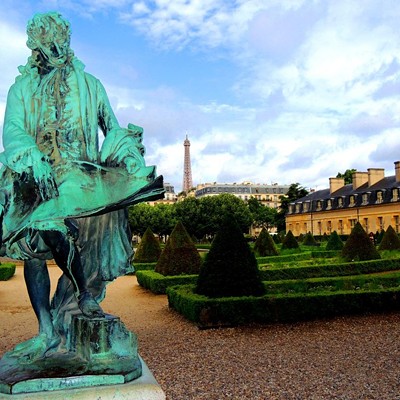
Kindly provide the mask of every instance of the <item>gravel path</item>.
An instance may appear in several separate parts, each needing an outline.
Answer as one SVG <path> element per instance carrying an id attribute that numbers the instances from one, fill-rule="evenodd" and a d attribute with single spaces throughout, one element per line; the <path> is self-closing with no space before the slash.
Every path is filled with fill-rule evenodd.
<path id="1" fill-rule="evenodd" d="M 166 296 L 154 295 L 138 286 L 134 275 L 120 278 L 109 286 L 107 298 L 102 304 L 105 311 L 120 316 L 130 330 L 135 331 L 139 339 L 140 353 L 166 394 L 168 400 L 273 399 L 400 399 L 400 314 L 394 314 L 338 318 L 333 320 L 283 325 L 261 325 L 223 329 L 201 330 L 168 308 Z M 37 324 L 26 293 L 22 268 L 17 268 L 17 274 L 9 281 L 0 283 L 0 355 L 18 343 L 36 334 Z M 59 269 L 50 267 L 53 282 L 59 277 Z"/>

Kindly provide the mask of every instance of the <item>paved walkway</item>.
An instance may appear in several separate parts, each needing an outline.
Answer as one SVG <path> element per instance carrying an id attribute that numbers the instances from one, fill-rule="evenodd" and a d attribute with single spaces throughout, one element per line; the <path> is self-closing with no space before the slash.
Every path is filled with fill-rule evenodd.
<path id="1" fill-rule="evenodd" d="M 339 318 L 332 320 L 285 325 L 253 326 L 223 329 L 200 330 L 168 308 L 166 296 L 152 294 L 138 286 L 134 275 L 120 278 L 109 286 L 107 298 L 102 304 L 105 311 L 120 316 L 128 328 L 136 332 L 139 339 L 140 353 L 166 393 L 169 400 L 192 400 L 249 399 L 253 400 L 276 399 L 369 399 L 389 400 L 400 399 L 400 315 L 396 314 Z M 26 293 L 22 268 L 18 266 L 16 274 L 10 281 L 0 283 L 0 354 L 37 333 L 37 323 Z M 60 275 L 58 267 L 50 267 L 51 278 L 54 283 Z"/>

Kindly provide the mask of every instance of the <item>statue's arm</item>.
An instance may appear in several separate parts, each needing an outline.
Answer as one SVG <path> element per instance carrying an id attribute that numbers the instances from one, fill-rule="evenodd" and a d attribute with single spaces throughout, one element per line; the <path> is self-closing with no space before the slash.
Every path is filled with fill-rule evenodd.
<path id="1" fill-rule="evenodd" d="M 25 173 L 32 174 L 36 183 L 38 186 L 41 197 L 45 200 L 58 195 L 57 187 L 55 183 L 51 167 L 45 155 L 37 147 L 34 137 L 27 132 L 26 125 L 26 121 L 30 116 L 28 110 L 25 110 L 24 104 L 22 87 L 15 83 L 10 89 L 7 100 L 3 131 L 3 140 L 4 152 L 0 154 L 0 161 L 12 170 L 20 174 Z"/>
<path id="2" fill-rule="evenodd" d="M 144 152 L 144 148 L 141 142 L 142 138 L 142 128 L 129 124 L 128 129 L 121 128 L 110 105 L 107 94 L 102 84 L 98 81 L 97 91 L 98 105 L 98 115 L 99 125 L 106 137 L 102 147 L 101 156 L 101 161 L 107 165 L 123 164 L 131 173 L 141 167 L 146 165 L 143 157 Z M 134 127 L 137 129 L 133 130 L 129 127 Z"/>

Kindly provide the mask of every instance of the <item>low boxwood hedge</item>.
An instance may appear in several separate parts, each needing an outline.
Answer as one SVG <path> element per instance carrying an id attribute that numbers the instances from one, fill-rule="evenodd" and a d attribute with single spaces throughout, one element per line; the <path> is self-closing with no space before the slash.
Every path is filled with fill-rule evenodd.
<path id="1" fill-rule="evenodd" d="M 136 272 L 137 282 L 143 287 L 151 291 L 156 294 L 165 294 L 168 287 L 178 285 L 195 284 L 199 275 L 187 275 L 165 276 L 154 271 L 148 270 L 141 270 Z"/>
<path id="2" fill-rule="evenodd" d="M 400 286 L 379 289 L 371 289 L 367 287 L 354 290 L 339 290 L 334 292 L 320 291 L 305 293 L 279 294 L 268 294 L 258 297 L 217 298 L 213 299 L 198 295 L 194 293 L 194 285 L 173 286 L 167 289 L 168 300 L 171 307 L 191 321 L 196 323 L 201 328 L 241 324 L 255 322 L 259 323 L 292 322 L 352 314 L 400 310 Z"/>
<path id="3" fill-rule="evenodd" d="M 135 272 L 137 271 L 146 270 L 154 270 L 156 263 L 157 262 L 145 263 L 140 263 L 134 262 L 133 265 Z"/>
<path id="4" fill-rule="evenodd" d="M 298 253 L 286 255 L 273 256 L 259 257 L 256 258 L 259 265 L 261 264 L 272 263 L 282 263 L 287 262 L 298 261 L 307 260 L 312 258 L 312 252 L 301 252 L 303 253 Z"/>
<path id="5" fill-rule="evenodd" d="M 400 270 L 400 259 L 381 259 L 379 260 L 359 261 L 343 263 L 309 266 L 291 266 L 286 268 L 279 266 L 273 266 L 266 269 L 261 269 L 260 273 L 263 281 L 270 281 L 292 279 L 303 279 L 317 277 L 327 277 L 353 275 L 389 271 Z"/>
<path id="6" fill-rule="evenodd" d="M 16 266 L 15 264 L 11 263 L 3 263 L 1 264 L 0 265 L 0 281 L 4 281 L 8 280 L 15 274 Z"/>

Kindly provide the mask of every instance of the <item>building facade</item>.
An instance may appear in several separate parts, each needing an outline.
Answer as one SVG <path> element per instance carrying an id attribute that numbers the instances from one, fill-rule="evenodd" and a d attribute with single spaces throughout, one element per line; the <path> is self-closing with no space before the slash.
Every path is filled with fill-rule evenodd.
<path id="1" fill-rule="evenodd" d="M 391 225 L 396 231 L 400 233 L 400 160 L 395 163 L 395 175 L 386 177 L 384 169 L 380 168 L 371 168 L 366 172 L 354 172 L 353 177 L 353 183 L 345 185 L 343 178 L 329 178 L 329 188 L 316 191 L 290 204 L 286 220 L 286 231 L 291 230 L 295 236 L 309 232 L 315 235 L 329 234 L 334 231 L 340 234 L 350 234 L 356 222 L 360 222 L 367 233 L 381 231 Z"/>
<path id="2" fill-rule="evenodd" d="M 286 195 L 290 185 L 282 185 L 274 184 L 270 185 L 264 184 L 254 184 L 249 182 L 245 182 L 240 184 L 235 184 L 206 183 L 197 185 L 195 193 L 195 198 L 200 198 L 206 196 L 211 196 L 226 193 L 232 194 L 240 198 L 244 201 L 248 201 L 252 196 L 258 200 L 264 205 L 273 208 L 280 208 L 280 196 Z"/>
<path id="3" fill-rule="evenodd" d="M 164 197 L 163 199 L 155 200 L 157 201 L 148 202 L 148 204 L 152 205 L 160 203 L 165 204 L 172 204 L 176 202 L 178 198 L 178 197 L 175 192 L 174 187 L 169 183 L 164 182 L 164 186 L 165 192 Z"/>

